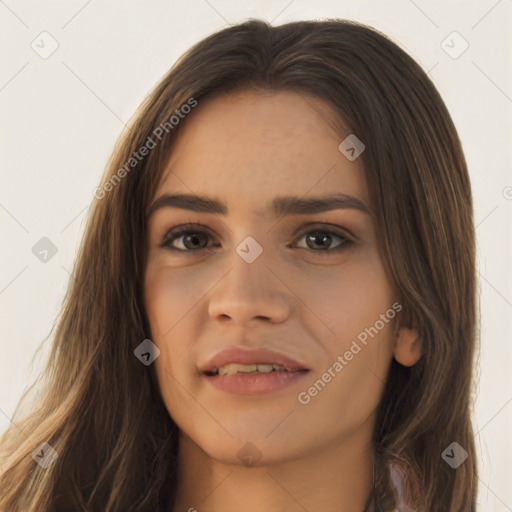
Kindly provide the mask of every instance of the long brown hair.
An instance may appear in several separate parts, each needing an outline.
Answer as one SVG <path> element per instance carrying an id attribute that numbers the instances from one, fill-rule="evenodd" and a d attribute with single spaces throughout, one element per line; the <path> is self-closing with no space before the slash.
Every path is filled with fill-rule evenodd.
<path id="1" fill-rule="evenodd" d="M 204 100 L 238 90 L 293 91 L 327 100 L 340 124 L 340 139 L 353 132 L 367 146 L 361 156 L 373 208 L 380 255 L 407 322 L 421 333 L 423 354 L 418 363 L 409 369 L 392 360 L 374 428 L 374 489 L 370 500 L 375 510 L 393 510 L 397 499 L 388 474 L 392 463 L 407 469 L 410 500 L 419 511 L 475 512 L 477 468 L 470 415 L 476 340 L 475 244 L 470 180 L 460 142 L 447 109 L 432 82 L 416 62 L 388 38 L 373 29 L 357 23 L 337 19 L 322 21 L 301 21 L 274 27 L 264 21 L 252 20 L 219 31 L 193 46 L 174 66 L 138 109 L 116 146 L 95 198 L 56 331 L 39 396 L 30 410 L 14 420 L 0 442 L 0 511 L 101 510 L 107 512 L 164 511 L 173 502 L 176 479 L 177 428 L 164 406 L 152 366 L 144 366 L 134 355 L 134 350 L 150 333 L 142 292 L 146 258 L 147 212 L 178 131 Z M 59 456 L 44 470 L 31 455 L 44 442 L 49 443 Z M 455 441 L 469 457 L 454 469 L 441 454 Z M 142 159 L 133 157 L 151 139 L 154 144 Z"/>

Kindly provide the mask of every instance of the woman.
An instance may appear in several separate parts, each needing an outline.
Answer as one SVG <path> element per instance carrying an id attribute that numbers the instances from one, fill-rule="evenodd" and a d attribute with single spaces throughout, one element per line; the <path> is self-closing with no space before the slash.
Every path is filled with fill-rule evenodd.
<path id="1" fill-rule="evenodd" d="M 475 511 L 477 473 L 470 413 L 475 345 L 475 249 L 470 182 L 460 141 L 442 99 L 422 69 L 393 42 L 369 27 L 341 20 L 295 22 L 275 27 L 255 19 L 212 34 L 186 53 L 142 104 L 117 146 L 95 198 L 45 375 L 47 380 L 34 408 L 8 429 L 1 441 L 1 511 L 227 511 Z"/>

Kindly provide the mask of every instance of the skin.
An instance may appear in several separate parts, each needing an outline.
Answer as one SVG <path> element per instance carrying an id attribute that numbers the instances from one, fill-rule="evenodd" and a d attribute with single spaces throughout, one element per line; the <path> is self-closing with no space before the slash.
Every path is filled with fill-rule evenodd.
<path id="1" fill-rule="evenodd" d="M 178 499 L 171 512 L 186 511 L 193 507 L 202 512 L 362 511 L 371 489 L 373 460 L 371 438 L 376 412 L 392 357 L 410 367 L 421 356 L 421 342 L 415 330 L 399 324 L 399 314 L 379 331 L 307 405 L 299 403 L 298 394 L 305 391 L 347 351 L 359 333 L 374 325 L 396 300 L 379 257 L 372 216 L 351 207 L 312 214 L 296 214 L 278 218 L 256 213 L 269 201 L 278 196 L 316 197 L 340 192 L 358 198 L 370 207 L 361 159 L 351 162 L 337 149 L 343 138 L 326 121 L 331 108 L 318 98 L 288 92 L 237 92 L 200 104 L 183 125 L 154 198 L 173 193 L 192 193 L 215 198 L 227 204 L 228 215 L 189 211 L 173 207 L 158 208 L 149 218 L 148 259 L 145 277 L 145 300 L 152 338 L 162 353 L 154 362 L 162 399 L 180 430 L 178 465 Z M 312 370 L 306 377 L 278 392 L 256 395 L 236 395 L 215 389 L 196 368 L 223 349 L 234 346 L 270 348 L 298 360 Z M 182 236 L 169 243 L 178 249 L 194 249 L 190 254 L 159 246 L 170 228 L 190 223 L 201 223 L 208 234 L 195 241 Z M 249 265 L 235 250 L 250 235 L 263 247 L 263 253 Z M 254 455 L 253 466 L 246 466 L 238 453 L 242 449 Z M 316 228 L 333 238 L 329 242 L 310 236 Z M 342 242 L 338 234 L 351 240 L 340 252 L 333 252 Z"/>

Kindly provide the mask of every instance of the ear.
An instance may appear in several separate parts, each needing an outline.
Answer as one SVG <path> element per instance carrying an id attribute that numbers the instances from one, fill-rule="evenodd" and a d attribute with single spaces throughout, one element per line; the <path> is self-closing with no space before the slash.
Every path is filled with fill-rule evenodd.
<path id="1" fill-rule="evenodd" d="M 422 340 L 417 330 L 415 329 L 404 327 L 400 327 L 397 334 L 394 347 L 394 358 L 401 364 L 408 367 L 413 366 L 420 359 L 422 352 Z"/>

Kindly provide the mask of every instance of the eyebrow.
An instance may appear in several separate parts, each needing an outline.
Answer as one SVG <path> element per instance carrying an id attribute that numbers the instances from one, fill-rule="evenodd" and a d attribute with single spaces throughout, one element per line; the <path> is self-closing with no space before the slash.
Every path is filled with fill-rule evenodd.
<path id="1" fill-rule="evenodd" d="M 291 196 L 278 197 L 269 202 L 265 208 L 253 212 L 261 216 L 269 214 L 275 217 L 297 214 L 314 214 L 336 209 L 355 209 L 371 216 L 372 214 L 368 206 L 361 200 L 353 196 L 342 194 L 335 194 L 326 196 L 307 198 L 308 199 Z M 227 215 L 228 211 L 226 204 L 216 199 L 192 194 L 164 194 L 153 203 L 148 213 L 148 217 L 157 210 L 166 207 L 171 207 L 198 212 Z"/>

